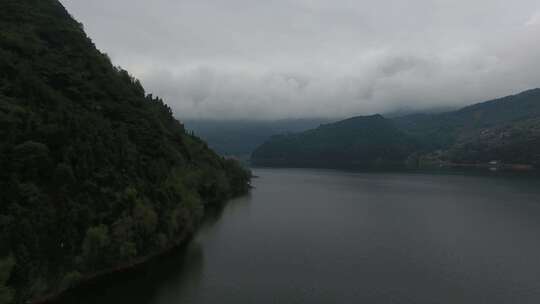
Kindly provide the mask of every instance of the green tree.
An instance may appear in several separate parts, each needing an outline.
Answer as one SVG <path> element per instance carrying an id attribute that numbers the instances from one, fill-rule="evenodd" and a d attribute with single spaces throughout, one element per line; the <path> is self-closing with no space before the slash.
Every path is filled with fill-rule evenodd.
<path id="1" fill-rule="evenodd" d="M 13 289 L 7 286 L 7 283 L 11 275 L 13 267 L 15 266 L 15 262 L 14 257 L 10 256 L 6 258 L 0 259 L 0 303 L 4 303 L 7 304 L 12 302 L 14 297 L 14 293 Z"/>
<path id="2" fill-rule="evenodd" d="M 100 225 L 98 226 L 89 228 L 86 233 L 82 248 L 83 248 L 83 256 L 87 262 L 86 262 L 90 269 L 95 269 L 105 261 L 107 252 L 106 251 L 110 241 L 109 237 L 108 228 L 106 225 Z"/>
<path id="3" fill-rule="evenodd" d="M 114 67 L 107 55 L 99 52 L 80 26 L 57 0 L 1 0 L 0 5 L 0 169 L 0 255 L 10 253 L 17 262 L 7 282 L 11 290 L 2 282 L 1 293 L 4 299 L 13 296 L 21 303 L 71 285 L 80 278 L 116 265 L 170 247 L 193 231 L 209 203 L 220 203 L 245 186 L 230 182 L 243 176 L 230 167 L 201 140 L 187 133 L 181 123 L 174 119 L 171 109 L 160 98 L 146 95 L 141 84 L 126 71 Z"/>

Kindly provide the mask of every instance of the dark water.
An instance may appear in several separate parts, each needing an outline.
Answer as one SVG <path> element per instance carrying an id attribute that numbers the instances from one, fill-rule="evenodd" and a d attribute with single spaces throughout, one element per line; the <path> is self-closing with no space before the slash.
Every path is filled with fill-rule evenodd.
<path id="1" fill-rule="evenodd" d="M 70 295 L 64 303 L 143 303 L 162 304 L 185 303 L 424 303 L 540 303 L 540 183 L 537 179 L 416 174 L 397 174 L 379 173 L 369 174 L 311 170 L 261 169 L 253 172 L 261 178 L 253 180 L 255 187 L 250 196 L 232 201 L 216 221 L 205 226 L 188 247 L 135 271 L 111 277 Z"/>

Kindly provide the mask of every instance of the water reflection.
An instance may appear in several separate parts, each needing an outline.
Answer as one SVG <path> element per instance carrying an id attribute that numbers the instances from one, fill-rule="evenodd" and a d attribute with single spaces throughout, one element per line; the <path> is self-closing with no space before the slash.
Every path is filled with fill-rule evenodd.
<path id="1" fill-rule="evenodd" d="M 230 202 L 225 209 L 209 210 L 206 222 L 190 245 L 135 271 L 114 276 L 75 294 L 64 303 L 196 304 L 287 303 L 449 303 L 540 303 L 540 259 L 540 180 L 518 176 L 492 175 L 488 178 L 474 175 L 372 172 L 368 173 L 327 170 L 273 169 L 257 170 L 252 195 Z"/>

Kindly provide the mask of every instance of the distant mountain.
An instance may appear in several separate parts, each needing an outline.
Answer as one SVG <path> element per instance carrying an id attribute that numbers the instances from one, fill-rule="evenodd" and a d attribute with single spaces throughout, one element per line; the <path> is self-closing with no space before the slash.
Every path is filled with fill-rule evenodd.
<path id="1" fill-rule="evenodd" d="M 133 265 L 184 242 L 197 226 L 207 208 L 220 206 L 225 199 L 248 191 L 250 174 L 234 161 L 225 159 L 210 150 L 205 142 L 186 132 L 183 125 L 173 118 L 171 110 L 161 99 L 146 94 L 141 84 L 126 71 L 113 66 L 109 58 L 97 50 L 79 23 L 74 21 L 58 0 L 1 0 L 0 8 L 0 303 L 26 303 L 66 289 L 95 274 Z"/>
<path id="2" fill-rule="evenodd" d="M 448 148 L 442 156 L 452 162 L 469 164 L 478 163 L 485 163 L 495 160 L 503 163 L 526 164 L 540 167 L 540 117 L 516 121 L 486 128 L 482 128 L 462 134 L 453 145 Z"/>
<path id="3" fill-rule="evenodd" d="M 309 166 L 326 167 L 363 165 L 369 167 L 393 164 L 408 165 L 423 165 L 428 163 L 441 165 L 462 163 L 471 164 L 479 164 L 494 161 L 532 165 L 540 165 L 540 135 L 539 130 L 540 108 L 540 89 L 534 89 L 519 94 L 477 104 L 455 111 L 436 114 L 416 114 L 390 119 L 386 119 L 379 115 L 353 118 L 301 133 L 274 137 L 256 149 L 252 156 L 253 163 L 257 165 L 290 166 Z"/>
<path id="4" fill-rule="evenodd" d="M 522 120 L 538 117 L 540 117 L 540 89 L 533 89 L 519 94 L 472 105 L 456 111 L 447 112 L 436 114 L 417 114 L 394 118 L 397 126 L 404 131 L 420 140 L 431 148 L 446 148 L 453 144 L 460 138 L 475 130 L 498 126 Z"/>
<path id="5" fill-rule="evenodd" d="M 355 166 L 392 165 L 400 163 L 411 153 L 416 149 L 414 142 L 410 137 L 396 127 L 394 122 L 379 115 L 357 117 L 330 124 L 322 125 L 318 128 L 301 133 L 275 136 L 255 150 L 252 158 L 255 165 L 261 164 L 281 166 L 315 166 L 330 167 L 351 165 Z"/>
<path id="6" fill-rule="evenodd" d="M 254 120 L 183 120 L 186 129 L 193 132 L 207 142 L 211 148 L 222 155 L 229 156 L 233 156 L 247 160 L 253 151 L 273 135 L 278 134 L 283 134 L 295 132 L 300 132 L 314 128 L 324 123 L 329 123 L 328 119 L 285 119 L 281 120 L 258 121 Z"/>

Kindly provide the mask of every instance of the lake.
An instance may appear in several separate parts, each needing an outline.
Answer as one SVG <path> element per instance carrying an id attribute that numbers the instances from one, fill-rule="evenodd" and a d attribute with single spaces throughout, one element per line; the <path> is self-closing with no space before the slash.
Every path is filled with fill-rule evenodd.
<path id="1" fill-rule="evenodd" d="M 197 303 L 435 303 L 540 303 L 540 179 L 506 176 L 470 176 L 439 174 L 399 173 L 361 173 L 325 170 L 293 169 L 255 169 L 254 188 L 250 195 L 231 201 L 221 213 L 207 222 L 187 246 L 134 271 L 111 276 L 69 294 L 61 303 L 146 303 L 150 304 Z"/>

